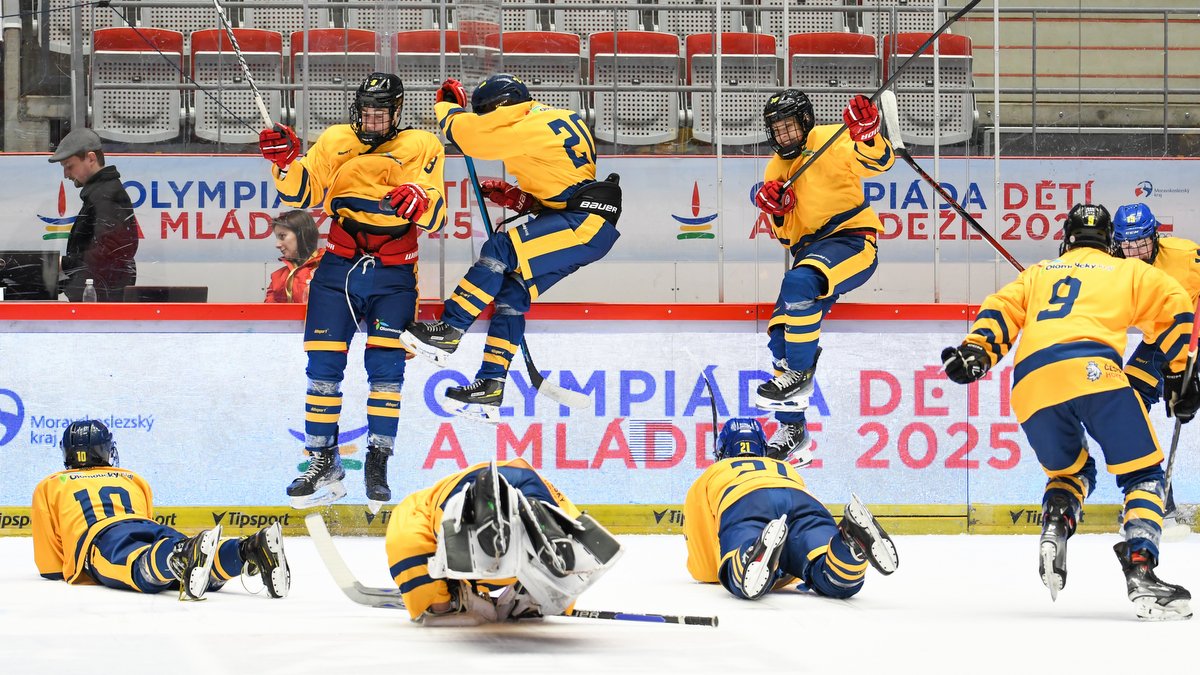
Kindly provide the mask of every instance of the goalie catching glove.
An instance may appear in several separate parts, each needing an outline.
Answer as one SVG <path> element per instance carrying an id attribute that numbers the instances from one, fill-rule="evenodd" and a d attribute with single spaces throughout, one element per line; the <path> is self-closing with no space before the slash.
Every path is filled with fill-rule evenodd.
<path id="1" fill-rule="evenodd" d="M 976 345 L 968 343 L 964 343 L 958 347 L 948 347 L 943 350 L 941 356 L 945 371 L 950 380 L 959 384 L 969 384 L 978 380 L 984 376 L 991 367 L 990 359 L 984 349 Z"/>
<path id="2" fill-rule="evenodd" d="M 1175 416 L 1179 422 L 1185 424 L 1192 421 L 1200 407 L 1200 376 L 1194 371 L 1190 380 L 1185 380 L 1184 373 L 1164 372 L 1164 399 L 1166 403 L 1168 416 Z"/>

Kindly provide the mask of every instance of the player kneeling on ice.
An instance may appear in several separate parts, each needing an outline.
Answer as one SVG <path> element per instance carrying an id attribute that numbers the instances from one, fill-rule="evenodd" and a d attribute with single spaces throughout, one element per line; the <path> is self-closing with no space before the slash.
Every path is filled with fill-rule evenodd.
<path id="1" fill-rule="evenodd" d="M 280 524 L 274 524 L 246 538 L 220 540 L 220 525 L 190 538 L 154 520 L 151 489 L 145 479 L 128 469 L 118 468 L 117 450 L 111 433 L 100 421 L 84 420 L 69 424 L 60 444 L 66 469 L 44 478 L 34 491 L 31 521 L 36 566 L 43 577 L 73 584 L 97 584 L 151 594 L 178 587 L 181 600 L 198 600 L 209 590 L 216 590 L 235 574 L 259 575 L 271 598 L 286 597 L 290 583 L 290 571 L 285 558 Z"/>
<path id="2" fill-rule="evenodd" d="M 806 491 L 803 479 L 788 462 L 767 457 L 768 443 L 759 421 L 751 418 L 732 418 L 725 423 L 717 440 L 716 463 L 706 469 L 687 491 L 684 507 L 684 531 L 687 541 L 689 571 L 698 582 L 720 583 L 735 596 L 755 601 L 776 587 L 782 587 L 798 579 L 817 594 L 837 598 L 850 598 L 862 588 L 868 563 L 886 576 L 898 568 L 898 556 L 891 538 L 854 494 L 837 524 L 826 507 Z"/>
<path id="3" fill-rule="evenodd" d="M 466 626 L 560 614 L 571 608 L 579 595 L 598 580 L 621 556 L 621 545 L 593 518 L 580 512 L 573 503 L 521 459 L 471 466 L 407 497 L 393 512 L 385 539 L 391 572 L 413 620 L 428 626 Z"/>
<path id="4" fill-rule="evenodd" d="M 1140 618 L 1154 620 L 1191 618 L 1190 593 L 1184 588 L 1158 580 L 1153 570 L 1158 562 L 1164 507 L 1163 454 L 1144 407 L 1121 365 L 1129 327 L 1136 327 L 1165 354 L 1165 387 L 1168 412 L 1186 424 L 1200 408 L 1200 383 L 1193 372 L 1185 383 L 1186 349 L 1193 321 L 1193 307 L 1185 290 L 1166 273 L 1139 261 L 1111 256 L 1114 226 L 1107 209 L 1096 204 L 1075 205 L 1065 219 L 1059 257 L 1030 266 L 1013 281 L 985 299 L 970 332 L 959 347 L 948 347 L 940 354 L 948 378 L 964 385 L 982 378 L 1020 338 L 1014 361 L 1012 407 L 1048 479 L 1044 490 L 1039 572 L 1053 599 L 1066 583 L 1066 545 L 1080 518 L 1083 501 L 1095 487 L 1096 465 L 1087 448 L 1084 430 L 1096 441 L 1124 496 L 1123 540 L 1114 547 L 1127 581 L 1127 593 Z"/>

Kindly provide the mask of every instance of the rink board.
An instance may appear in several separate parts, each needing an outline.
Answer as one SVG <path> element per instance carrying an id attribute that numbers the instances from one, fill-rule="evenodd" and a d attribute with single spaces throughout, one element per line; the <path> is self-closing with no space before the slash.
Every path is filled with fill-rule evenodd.
<path id="1" fill-rule="evenodd" d="M 587 410 L 568 410 L 536 394 L 519 366 L 511 373 L 500 425 L 482 425 L 450 417 L 442 390 L 472 380 L 484 335 L 472 330 L 448 369 L 439 370 L 419 359 L 409 361 L 399 440 L 388 474 L 397 499 L 468 465 L 522 457 L 578 504 L 612 506 L 604 520 L 624 532 L 669 532 L 688 487 L 711 462 L 713 403 L 721 420 L 736 415 L 761 417 L 770 434 L 775 423 L 752 406 L 753 392 L 770 370 L 762 319 L 738 321 L 537 321 L 528 341 L 547 378 L 589 395 Z M 250 321 L 237 332 L 231 326 L 186 327 L 173 323 L 132 322 L 140 332 L 102 332 L 94 323 L 12 321 L 0 341 L 6 365 L 0 390 L 0 519 L 27 505 L 37 481 L 62 467 L 58 442 L 68 421 L 90 415 L 112 426 L 123 464 L 148 478 L 158 504 L 245 513 L 286 503 L 282 489 L 303 466 L 304 359 L 300 336 L 288 322 L 269 331 Z M 812 494 L 833 505 L 847 502 L 852 491 L 916 532 L 1013 531 L 1028 515 L 1008 516 L 1039 502 L 1045 478 L 1008 405 L 1012 371 L 1009 359 L 969 388 L 951 384 L 940 371 L 940 350 L 961 340 L 967 321 L 870 321 L 830 319 L 824 326 L 817 386 L 808 412 L 817 461 L 802 472 Z M 348 504 L 364 504 L 362 469 L 366 427 L 361 341 L 349 354 L 341 430 L 341 450 L 347 471 Z M 1195 504 L 1198 494 L 1196 445 L 1191 425 L 1185 428 L 1174 473 L 1177 501 Z M 1112 477 L 1102 471 L 1088 506 L 1121 502 Z M 1171 422 L 1157 407 L 1151 414 L 1163 446 L 1169 445 Z M 344 531 L 370 531 L 350 517 Z M 703 373 L 712 379 L 714 396 L 707 394 Z"/>

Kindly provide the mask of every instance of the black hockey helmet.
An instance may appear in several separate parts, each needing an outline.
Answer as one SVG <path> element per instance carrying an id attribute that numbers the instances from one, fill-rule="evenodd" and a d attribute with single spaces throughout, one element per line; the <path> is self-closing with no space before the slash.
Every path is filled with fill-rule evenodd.
<path id="1" fill-rule="evenodd" d="M 472 111 L 476 114 L 482 115 L 490 112 L 501 106 L 511 105 L 531 101 L 532 98 L 527 87 L 522 80 L 510 74 L 502 73 L 487 78 L 476 87 L 472 94 L 471 101 Z"/>
<path id="2" fill-rule="evenodd" d="M 354 101 L 351 106 L 351 125 L 360 142 L 369 145 L 378 145 L 395 137 L 400 130 L 400 119 L 403 106 L 404 90 L 401 79 L 396 75 L 378 72 L 373 72 L 358 86 Z M 365 131 L 363 123 L 363 111 L 367 108 L 389 110 L 390 123 L 384 131 Z"/>
<path id="3" fill-rule="evenodd" d="M 82 420 L 71 423 L 64 432 L 60 445 L 63 453 L 64 465 L 67 469 L 75 469 L 93 467 L 118 466 L 118 456 L 111 432 L 103 423 L 96 420 Z"/>
<path id="4" fill-rule="evenodd" d="M 1082 247 L 1100 248 L 1106 252 L 1111 252 L 1113 240 L 1113 223 L 1109 212 L 1103 205 L 1077 204 L 1070 210 L 1063 226 L 1063 240 L 1059 250 L 1060 255 L 1075 248 Z"/>
<path id="5" fill-rule="evenodd" d="M 765 105 L 763 115 L 768 141 L 774 152 L 784 159 L 793 159 L 799 156 L 805 147 L 807 136 L 815 125 L 814 107 L 809 99 L 803 92 L 793 89 L 787 89 L 770 97 Z"/>

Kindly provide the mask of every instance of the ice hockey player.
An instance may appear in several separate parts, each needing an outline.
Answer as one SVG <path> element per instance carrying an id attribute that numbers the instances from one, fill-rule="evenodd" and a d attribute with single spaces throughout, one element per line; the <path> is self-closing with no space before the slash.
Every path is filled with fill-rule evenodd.
<path id="1" fill-rule="evenodd" d="M 505 169 L 515 177 L 518 186 L 499 180 L 483 180 L 480 187 L 487 199 L 519 214 L 532 214 L 527 221 L 489 238 L 482 248 L 480 256 L 445 302 L 441 320 L 411 324 L 402 338 L 407 346 L 442 366 L 457 348 L 464 333 L 489 304 L 495 303 L 481 365 L 472 384 L 448 388 L 445 395 L 459 404 L 454 413 L 482 421 L 497 422 L 509 366 L 525 334 L 525 315 L 532 301 L 577 269 L 605 257 L 620 235 L 615 226 L 621 214 L 621 191 L 615 174 L 596 182 L 596 151 L 592 133 L 576 112 L 548 107 L 532 99 L 525 83 L 510 74 L 491 75 L 473 91 L 468 113 L 465 88 L 456 80 L 446 80 L 436 96 L 435 115 L 446 138 L 473 159 L 503 160 Z"/>
<path id="2" fill-rule="evenodd" d="M 65 469 L 45 477 L 34 490 L 31 519 L 36 567 L 44 578 L 75 584 L 99 584 L 112 588 L 152 593 L 178 588 L 181 600 L 198 600 L 238 573 L 260 577 L 271 598 L 286 597 L 290 584 L 290 570 L 285 556 L 280 524 L 276 523 L 242 539 L 220 539 L 220 526 L 189 537 L 154 520 L 151 488 L 144 478 L 129 469 L 119 468 L 117 448 L 109 429 L 96 419 L 71 422 L 60 441 Z"/>
<path id="3" fill-rule="evenodd" d="M 299 157 L 300 143 L 293 130 L 281 124 L 260 133 L 260 151 L 273 165 L 271 172 L 283 203 L 292 208 L 310 208 L 320 204 L 332 220 L 323 257 L 312 277 L 304 333 L 304 348 L 308 355 L 305 418 L 305 447 L 310 457 L 307 469 L 286 488 L 296 509 L 333 502 L 346 495 L 338 442 L 338 425 L 342 407 L 341 385 L 347 363 L 348 346 L 360 323 L 365 321 L 367 334 L 364 361 L 370 387 L 366 405 L 368 432 L 364 474 L 367 503 L 373 512 L 391 498 L 386 471 L 397 433 L 407 352 L 400 342 L 400 333 L 414 318 L 418 300 L 416 273 L 419 232 L 437 232 L 446 223 L 443 144 L 430 132 L 400 127 L 404 90 L 399 76 L 373 72 L 359 85 L 351 110 L 352 123 L 329 126 L 304 157 Z"/>
<path id="4" fill-rule="evenodd" d="M 684 507 L 684 528 L 688 552 L 687 567 L 693 578 L 704 583 L 721 583 L 733 596 L 756 601 L 774 588 L 782 588 L 799 579 L 808 589 L 820 595 L 835 598 L 850 598 L 862 589 L 868 564 L 886 576 L 896 571 L 899 561 L 895 546 L 885 530 L 854 494 L 838 524 L 824 505 L 808 493 L 803 480 L 791 464 L 768 456 L 768 443 L 760 423 L 752 418 L 732 418 L 723 425 L 715 447 L 715 462 L 700 475 L 687 492 Z"/>
<path id="5" fill-rule="evenodd" d="M 622 552 L 620 545 L 605 528 L 576 506 L 521 458 L 472 466 L 408 496 L 394 509 L 385 538 L 390 569 L 412 619 L 426 626 L 464 626 L 562 614 L 617 561 Z"/>
<path id="6" fill-rule="evenodd" d="M 1182 287 L 1162 271 L 1141 262 L 1112 257 L 1113 225 L 1109 212 L 1102 205 L 1075 205 L 1065 219 L 1059 257 L 1033 265 L 983 302 L 970 332 L 959 347 L 946 347 L 941 356 L 948 378 L 963 385 L 981 379 L 1020 340 L 1015 357 L 1011 406 L 1048 478 L 1044 491 L 1042 532 L 1039 548 L 1039 572 L 1053 599 L 1066 584 L 1067 539 L 1075 532 L 1084 500 L 1095 487 L 1096 468 L 1085 442 L 1084 431 L 1095 440 L 1125 497 L 1123 540 L 1113 547 L 1126 577 L 1128 595 L 1141 619 L 1157 620 L 1191 618 L 1188 590 L 1156 578 L 1163 513 L 1163 454 L 1147 415 L 1121 366 L 1128 328 L 1136 327 L 1165 353 L 1167 369 L 1164 379 L 1169 413 L 1188 423 L 1200 407 L 1200 391 L 1194 373 L 1183 396 L 1186 347 L 1194 317 L 1191 302 Z"/>
<path id="7" fill-rule="evenodd" d="M 819 344 L 822 319 L 840 296 L 865 284 L 877 268 L 877 237 L 883 225 L 864 199 L 862 179 L 878 177 L 895 163 L 890 143 L 879 133 L 881 123 L 878 108 L 866 96 L 854 95 L 842 114 L 849 133 L 841 136 L 787 189 L 783 185 L 841 126 L 830 124 L 815 126 L 814 107 L 805 94 L 790 88 L 770 97 L 763 110 L 767 136 L 774 153 L 765 169 L 764 182 L 754 197 L 757 206 L 771 217 L 773 234 L 791 253 L 791 267 L 785 274 L 767 334 L 776 377 L 757 387 L 755 406 L 774 412 L 780 425 L 769 441 L 769 456 L 803 467 L 812 462 L 812 440 L 807 430 L 805 412 L 815 385 L 815 370 L 821 350 Z"/>

